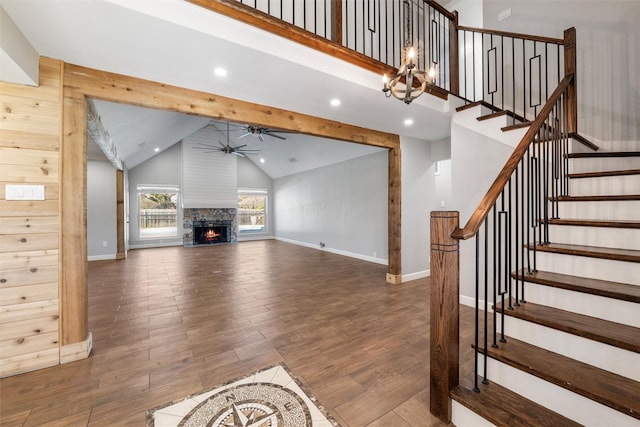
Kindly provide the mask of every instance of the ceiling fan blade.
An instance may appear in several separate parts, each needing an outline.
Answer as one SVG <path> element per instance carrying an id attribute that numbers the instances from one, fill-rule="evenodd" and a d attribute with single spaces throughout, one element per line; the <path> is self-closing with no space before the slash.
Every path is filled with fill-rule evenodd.
<path id="1" fill-rule="evenodd" d="M 244 153 L 236 151 L 233 151 L 231 154 L 241 157 L 246 157 Z"/>
<path id="2" fill-rule="evenodd" d="M 240 139 L 250 135 L 252 134 L 249 132 L 248 132 L 244 134 L 236 138 L 236 139 Z"/>
<path id="3" fill-rule="evenodd" d="M 264 142 L 264 139 L 262 134 L 259 134 L 258 136 L 261 142 Z"/>
<path id="4" fill-rule="evenodd" d="M 272 137 L 277 138 L 282 140 L 286 140 L 286 138 L 279 135 L 274 134 L 270 132 L 267 132 L 266 134 Z"/>
<path id="5" fill-rule="evenodd" d="M 223 150 L 226 149 L 227 145 L 226 147 L 221 141 L 218 141 L 218 143 L 222 148 Z"/>

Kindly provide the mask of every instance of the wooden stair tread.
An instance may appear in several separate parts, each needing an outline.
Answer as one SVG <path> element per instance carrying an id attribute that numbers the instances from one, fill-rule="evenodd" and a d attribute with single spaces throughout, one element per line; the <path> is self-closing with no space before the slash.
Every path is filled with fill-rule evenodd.
<path id="1" fill-rule="evenodd" d="M 631 201 L 635 201 L 640 200 L 640 194 L 635 194 L 633 195 L 611 195 L 589 196 L 562 196 L 555 198 L 550 198 L 548 199 L 554 201 L 556 200 L 561 202 L 568 201 Z"/>
<path id="2" fill-rule="evenodd" d="M 637 303 L 640 303 L 640 286 L 627 284 L 590 278 L 586 278 L 545 271 L 539 271 L 532 273 L 525 272 L 523 269 L 512 273 L 512 277 L 529 282 L 547 286 L 605 297 Z"/>
<path id="3" fill-rule="evenodd" d="M 640 169 L 629 169 L 627 170 L 606 171 L 600 172 L 594 172 L 576 173 L 568 174 L 568 177 L 576 179 L 581 178 L 595 178 L 604 177 L 621 176 L 636 175 L 640 175 Z"/>
<path id="4" fill-rule="evenodd" d="M 489 114 L 477 117 L 477 120 L 480 121 L 488 120 L 494 118 L 509 115 L 507 110 L 502 110 L 500 111 L 494 112 Z"/>
<path id="5" fill-rule="evenodd" d="M 569 136 L 583 145 L 595 151 L 599 150 L 599 147 L 595 144 L 586 138 L 579 134 L 575 132 L 570 132 Z"/>
<path id="6" fill-rule="evenodd" d="M 599 149 L 599 147 L 595 144 L 587 139 L 578 134 L 574 132 L 567 134 L 566 136 L 580 143 L 586 147 L 594 151 L 600 150 Z M 536 142 L 540 142 L 551 141 L 554 139 L 542 138 L 537 138 L 533 141 Z M 561 138 L 564 137 L 563 135 Z"/>
<path id="7" fill-rule="evenodd" d="M 517 123 L 515 124 L 506 126 L 501 128 L 502 131 L 505 132 L 512 130 L 520 129 L 525 127 L 529 127 L 531 124 L 530 120 L 525 122 Z"/>
<path id="8" fill-rule="evenodd" d="M 534 245 L 537 251 L 563 254 L 613 260 L 632 262 L 640 262 L 640 251 L 635 250 L 589 246 L 553 243 L 542 245 L 538 244 Z M 527 245 L 529 249 L 533 249 L 533 245 Z"/>
<path id="9" fill-rule="evenodd" d="M 590 227 L 616 228 L 635 229 L 640 229 L 640 221 L 620 220 L 594 220 L 572 219 L 549 219 L 548 224 L 559 225 L 579 226 Z"/>
<path id="10" fill-rule="evenodd" d="M 493 111 L 500 111 L 498 108 L 492 105 L 485 101 L 480 100 L 482 101 L 478 101 L 472 102 L 456 108 L 456 112 L 460 112 L 469 109 L 479 106 L 482 106 L 487 108 Z"/>
<path id="11" fill-rule="evenodd" d="M 459 112 L 476 107 L 477 106 L 483 105 L 481 101 L 477 101 L 475 102 L 469 103 L 456 108 L 456 112 Z"/>
<path id="12" fill-rule="evenodd" d="M 629 151 L 607 152 L 601 152 L 597 152 L 575 153 L 571 153 L 567 154 L 567 158 L 598 158 L 621 157 L 640 157 L 640 151 Z"/>
<path id="13" fill-rule="evenodd" d="M 543 305 L 532 303 L 523 303 L 510 309 L 504 310 L 501 304 L 495 306 L 496 310 L 510 316 L 561 331 L 637 353 L 640 353 L 640 329 L 635 327 L 580 314 Z"/>
<path id="14" fill-rule="evenodd" d="M 590 399 L 621 412 L 636 419 L 640 419 L 640 382 L 612 373 L 564 356 L 526 343 L 507 336 L 507 343 L 500 343 L 499 348 L 488 347 L 487 354 L 491 357 L 504 363 Z"/>
<path id="15" fill-rule="evenodd" d="M 484 384 L 479 383 L 480 393 L 475 392 L 468 388 L 459 386 L 452 390 L 451 398 L 458 402 L 499 427 L 531 427 L 535 426 L 546 427 L 564 426 L 571 427 L 581 425 L 540 405 L 510 390 L 495 383 Z"/>

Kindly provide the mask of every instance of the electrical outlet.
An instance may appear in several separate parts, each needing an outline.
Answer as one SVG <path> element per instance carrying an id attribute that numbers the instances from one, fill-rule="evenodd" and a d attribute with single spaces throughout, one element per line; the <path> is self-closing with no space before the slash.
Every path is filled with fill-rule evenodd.
<path id="1" fill-rule="evenodd" d="M 106 248 L 108 245 L 108 241 L 103 241 L 102 246 Z"/>
<path id="2" fill-rule="evenodd" d="M 443 208 L 445 208 L 445 202 L 443 199 L 440 203 L 440 207 Z"/>

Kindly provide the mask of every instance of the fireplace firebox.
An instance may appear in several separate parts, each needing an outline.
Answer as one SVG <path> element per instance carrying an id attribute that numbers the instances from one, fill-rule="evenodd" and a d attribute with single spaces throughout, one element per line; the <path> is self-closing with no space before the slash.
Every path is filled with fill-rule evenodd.
<path id="1" fill-rule="evenodd" d="M 229 242 L 229 235 L 230 223 L 226 221 L 193 221 L 193 245 L 203 245 L 225 243 Z"/>

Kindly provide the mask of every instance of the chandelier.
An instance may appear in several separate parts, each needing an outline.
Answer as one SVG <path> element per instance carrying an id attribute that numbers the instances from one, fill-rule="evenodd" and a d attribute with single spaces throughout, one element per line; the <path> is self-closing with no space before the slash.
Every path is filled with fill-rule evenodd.
<path id="1" fill-rule="evenodd" d="M 431 67 L 428 72 L 419 69 L 417 65 L 416 51 L 412 42 L 412 27 L 413 23 L 412 14 L 412 7 L 409 0 L 403 1 L 405 21 L 405 42 L 403 60 L 398 70 L 398 72 L 389 78 L 385 73 L 383 76 L 383 92 L 388 99 L 391 95 L 408 105 L 416 98 L 425 92 L 426 88 L 434 84 L 436 73 L 435 68 Z"/>

